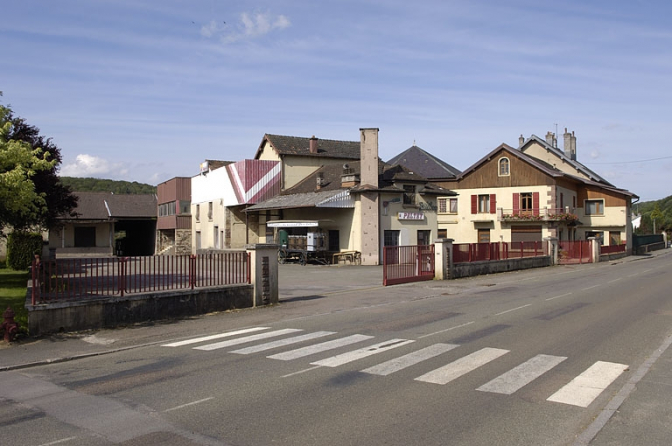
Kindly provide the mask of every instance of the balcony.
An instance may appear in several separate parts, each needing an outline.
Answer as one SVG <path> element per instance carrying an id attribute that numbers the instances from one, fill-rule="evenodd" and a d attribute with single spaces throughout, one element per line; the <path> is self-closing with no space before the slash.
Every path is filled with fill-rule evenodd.
<path id="1" fill-rule="evenodd" d="M 504 222 L 560 222 L 573 223 L 578 221 L 578 215 L 571 212 L 569 207 L 563 208 L 542 208 L 527 210 L 497 208 L 497 221 Z"/>

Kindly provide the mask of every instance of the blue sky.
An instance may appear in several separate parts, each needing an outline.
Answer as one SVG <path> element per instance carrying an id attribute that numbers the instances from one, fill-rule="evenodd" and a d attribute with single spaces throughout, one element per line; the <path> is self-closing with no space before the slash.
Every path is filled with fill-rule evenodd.
<path id="1" fill-rule="evenodd" d="M 477 1 L 299 1 L 135 0 L 45 1 L 24 0 L 4 3 L 0 31 L 3 53 L 0 80 L 1 101 L 60 146 L 64 159 L 60 174 L 118 179 L 156 184 L 176 176 L 194 176 L 204 159 L 237 160 L 252 158 L 265 133 L 357 141 L 362 127 L 379 127 L 380 157 L 386 160 L 415 144 L 462 170 L 502 143 L 517 147 L 519 137 L 558 131 L 561 149 L 563 128 L 576 132 L 578 159 L 616 185 L 636 193 L 644 201 L 672 196 L 672 154 L 669 150 L 672 95 L 672 4 L 665 1 Z"/>

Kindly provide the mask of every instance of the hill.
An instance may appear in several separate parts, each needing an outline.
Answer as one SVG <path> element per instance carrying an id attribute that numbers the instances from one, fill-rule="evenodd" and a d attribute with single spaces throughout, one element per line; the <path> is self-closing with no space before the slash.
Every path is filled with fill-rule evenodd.
<path id="1" fill-rule="evenodd" d="M 74 192 L 112 192 L 116 194 L 156 194 L 156 187 L 148 184 L 133 182 L 105 179 L 89 178 L 67 177 L 64 176 L 59 178 L 63 184 L 71 187 Z"/>
<path id="2" fill-rule="evenodd" d="M 653 232 L 653 217 L 656 216 L 656 210 L 661 211 L 657 216 L 655 224 L 657 233 L 663 230 L 668 231 L 672 231 L 672 196 L 669 196 L 664 199 L 633 204 L 633 212 L 642 215 L 642 222 L 636 233 L 639 234 L 649 234 Z"/>

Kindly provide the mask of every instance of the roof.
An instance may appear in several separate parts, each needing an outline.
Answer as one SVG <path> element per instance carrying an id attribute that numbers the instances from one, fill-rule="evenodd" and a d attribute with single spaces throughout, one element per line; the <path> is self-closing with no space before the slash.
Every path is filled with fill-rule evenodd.
<path id="1" fill-rule="evenodd" d="M 456 193 L 430 183 L 423 177 L 400 165 L 392 166 L 379 160 L 379 179 L 377 187 L 368 185 L 359 185 L 351 187 L 342 187 L 341 178 L 345 167 L 336 165 L 328 165 L 322 167 L 293 187 L 268 200 L 245 209 L 251 211 L 308 207 L 333 207 L 335 202 L 343 203 L 342 207 L 352 207 L 350 202 L 352 194 L 370 191 L 397 193 L 404 193 L 403 188 L 399 187 L 394 183 L 415 183 L 422 186 L 417 193 L 448 196 L 454 196 Z M 360 171 L 360 161 L 347 164 L 348 173 L 357 175 Z M 320 188 L 317 190 L 317 179 L 320 175 L 322 179 Z"/>
<path id="2" fill-rule="evenodd" d="M 289 155 L 332 158 L 337 158 L 359 160 L 360 156 L 360 141 L 342 141 L 323 139 L 317 139 L 317 153 L 310 153 L 310 138 L 306 137 L 285 136 L 279 135 L 265 134 L 254 158 L 258 158 L 267 140 L 276 152 L 281 156 Z"/>
<path id="3" fill-rule="evenodd" d="M 78 198 L 75 220 L 108 220 L 122 218 L 156 218 L 157 214 L 157 198 L 155 194 L 116 194 L 105 192 L 73 192 Z M 71 217 L 63 217 L 63 219 L 71 220 Z"/>
<path id="4" fill-rule="evenodd" d="M 566 154 L 561 150 L 549 144 L 543 139 L 533 134 L 517 149 L 521 152 L 524 152 L 524 148 L 531 142 L 536 142 L 559 158 L 559 159 L 572 166 L 580 172 L 589 177 L 591 180 L 599 182 L 609 186 L 614 187 L 614 185 L 581 163 L 566 156 Z"/>
<path id="5" fill-rule="evenodd" d="M 457 181 L 463 178 L 468 174 L 474 171 L 483 164 L 494 156 L 498 151 L 505 151 L 510 155 L 516 157 L 522 161 L 527 163 L 554 178 L 564 178 L 590 186 L 599 187 L 612 192 L 633 197 L 637 197 L 637 195 L 624 189 L 620 189 L 614 186 L 609 183 L 591 180 L 577 176 L 568 174 L 543 161 L 528 155 L 521 151 L 513 148 L 503 143 L 464 171 L 457 177 Z"/>
<path id="6" fill-rule="evenodd" d="M 386 162 L 391 165 L 402 165 L 412 171 L 421 175 L 430 180 L 439 180 L 452 179 L 461 173 L 459 170 L 417 146 L 413 144 L 410 148 Z"/>

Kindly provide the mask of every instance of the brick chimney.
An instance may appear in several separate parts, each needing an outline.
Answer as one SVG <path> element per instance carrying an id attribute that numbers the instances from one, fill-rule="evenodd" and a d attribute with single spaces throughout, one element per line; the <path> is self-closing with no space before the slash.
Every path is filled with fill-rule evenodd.
<path id="1" fill-rule="evenodd" d="M 546 135 L 546 143 L 552 147 L 557 148 L 557 140 L 556 135 L 552 132 L 548 131 Z"/>
<path id="2" fill-rule="evenodd" d="M 318 172 L 316 178 L 316 189 L 319 190 L 321 189 L 324 184 L 324 173 L 322 172 Z"/>
<path id="3" fill-rule="evenodd" d="M 309 143 L 309 149 L 310 153 L 317 154 L 318 152 L 318 146 L 317 148 L 318 139 L 314 135 L 310 138 Z"/>
<path id="4" fill-rule="evenodd" d="M 519 147 L 522 147 L 523 143 L 524 145 L 525 140 L 524 136 L 521 134 L 519 138 Z"/>
<path id="5" fill-rule="evenodd" d="M 563 137 L 564 137 L 564 152 L 566 157 L 570 159 L 575 161 L 577 159 L 576 144 L 576 138 L 573 131 L 570 135 L 566 127 Z"/>

